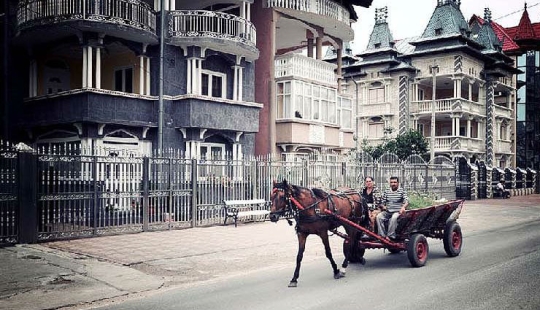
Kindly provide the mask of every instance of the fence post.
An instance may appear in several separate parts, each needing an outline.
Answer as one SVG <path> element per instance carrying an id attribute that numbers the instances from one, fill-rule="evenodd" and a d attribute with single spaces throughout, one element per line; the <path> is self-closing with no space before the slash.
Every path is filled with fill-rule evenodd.
<path id="1" fill-rule="evenodd" d="M 192 187 L 191 212 L 192 213 L 191 220 L 191 228 L 196 227 L 198 215 L 197 212 L 197 189 L 198 179 L 197 181 L 198 175 L 197 170 L 198 168 L 196 159 L 192 159 L 191 162 L 191 183 Z"/>
<path id="2" fill-rule="evenodd" d="M 93 155 L 92 171 L 94 194 L 93 192 L 93 197 L 92 220 L 92 231 L 93 235 L 97 235 L 98 213 L 98 209 L 100 206 L 99 202 L 98 191 L 102 192 L 102 188 L 98 188 L 98 170 L 97 172 L 98 166 L 97 161 L 98 157 L 97 155 Z"/>
<path id="3" fill-rule="evenodd" d="M 142 213 L 143 221 L 143 228 L 142 226 L 143 231 L 149 231 L 149 174 L 150 162 L 149 157 L 144 156 L 143 159 L 142 183 L 143 197 Z"/>
<path id="4" fill-rule="evenodd" d="M 30 152 L 19 152 L 18 155 L 18 211 L 18 242 L 22 244 L 28 243 L 29 244 L 37 242 L 38 236 L 37 186 L 38 185 L 37 174 L 37 155 Z"/>
<path id="5" fill-rule="evenodd" d="M 250 169 L 249 175 L 252 189 L 250 198 L 254 199 L 255 198 L 261 198 L 264 197 L 260 195 L 261 191 L 258 186 L 257 173 L 257 162 L 255 159 L 250 166 L 249 165 Z"/>

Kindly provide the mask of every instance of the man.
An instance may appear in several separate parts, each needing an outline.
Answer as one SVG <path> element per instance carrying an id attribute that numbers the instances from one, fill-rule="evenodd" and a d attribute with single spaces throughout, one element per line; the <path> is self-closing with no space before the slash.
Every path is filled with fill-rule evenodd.
<path id="1" fill-rule="evenodd" d="M 390 189 L 385 190 L 382 196 L 382 205 L 385 206 L 385 210 L 378 214 L 376 218 L 378 227 L 378 232 L 382 237 L 386 237 L 392 240 L 396 238 L 395 231 L 397 227 L 397 220 L 399 216 L 405 212 L 409 204 L 407 194 L 399 185 L 399 181 L 398 177 L 392 176 L 390 179 Z M 384 223 L 389 218 L 388 230 L 387 232 Z"/>

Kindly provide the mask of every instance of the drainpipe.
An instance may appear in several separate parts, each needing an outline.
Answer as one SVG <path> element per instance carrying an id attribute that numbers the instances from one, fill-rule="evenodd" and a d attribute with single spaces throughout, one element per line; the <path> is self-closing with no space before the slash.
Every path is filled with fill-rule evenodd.
<path id="1" fill-rule="evenodd" d="M 158 121 L 158 154 L 161 155 L 163 150 L 163 107 L 164 105 L 163 100 L 164 74 L 163 69 L 164 55 L 164 51 L 165 13 L 165 0 L 160 0 L 160 10 L 161 14 L 160 19 L 160 43 L 159 74 L 159 98 Z"/>

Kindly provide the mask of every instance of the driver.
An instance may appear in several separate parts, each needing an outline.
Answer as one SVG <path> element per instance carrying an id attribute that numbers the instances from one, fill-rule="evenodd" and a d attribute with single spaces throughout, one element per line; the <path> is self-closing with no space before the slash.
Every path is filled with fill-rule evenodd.
<path id="1" fill-rule="evenodd" d="M 408 206 L 408 199 L 406 191 L 399 186 L 399 178 L 393 175 L 390 179 L 390 189 L 385 190 L 382 196 L 382 205 L 385 206 L 385 210 L 378 214 L 376 218 L 378 228 L 378 232 L 380 236 L 389 238 L 391 240 L 395 240 L 396 236 L 395 231 L 397 227 L 397 220 L 399 216 L 405 212 Z M 389 219 L 388 231 L 385 230 L 384 222 Z"/>

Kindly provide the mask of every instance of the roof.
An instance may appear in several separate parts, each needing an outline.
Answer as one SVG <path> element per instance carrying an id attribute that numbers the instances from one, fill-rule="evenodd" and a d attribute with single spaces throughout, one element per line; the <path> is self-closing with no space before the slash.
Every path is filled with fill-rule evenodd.
<path id="1" fill-rule="evenodd" d="M 499 24 L 491 20 L 491 26 L 494 32 L 502 43 L 503 44 L 502 48 L 504 52 L 512 51 L 517 50 L 521 47 L 513 40 L 513 36 L 508 29 L 503 27 Z M 484 19 L 474 14 L 471 18 L 469 23 L 471 24 L 476 21 L 481 25 L 485 23 Z"/>
<path id="2" fill-rule="evenodd" d="M 529 17 L 527 9 L 525 7 L 525 9 L 517 27 L 516 35 L 515 33 L 514 39 L 518 40 L 521 39 L 532 39 L 536 38 L 535 32 Z"/>
<path id="3" fill-rule="evenodd" d="M 451 35 L 456 34 L 466 35 L 469 30 L 469 27 L 460 9 L 460 1 L 452 0 L 439 0 L 437 5 L 422 35 L 422 39 L 427 38 Z"/>

